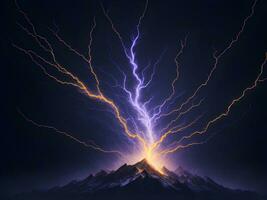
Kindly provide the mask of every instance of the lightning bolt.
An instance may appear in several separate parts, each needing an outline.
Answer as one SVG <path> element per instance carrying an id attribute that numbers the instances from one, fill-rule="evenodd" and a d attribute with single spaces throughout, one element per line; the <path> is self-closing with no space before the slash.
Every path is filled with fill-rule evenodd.
<path id="1" fill-rule="evenodd" d="M 216 50 L 213 54 L 214 63 L 212 65 L 207 77 L 196 88 L 182 103 L 174 107 L 173 104 L 177 98 L 177 92 L 176 85 L 180 76 L 180 64 L 179 59 L 182 55 L 187 42 L 187 36 L 180 43 L 180 47 L 174 59 L 174 63 L 176 67 L 175 75 L 170 84 L 171 92 L 158 104 L 149 109 L 148 105 L 153 104 L 153 100 L 154 96 L 150 96 L 143 101 L 143 91 L 149 87 L 155 75 L 156 67 L 160 63 L 162 55 L 152 64 L 141 66 L 137 58 L 136 48 L 141 38 L 140 33 L 140 29 L 148 8 L 148 0 L 145 3 L 144 8 L 138 19 L 134 36 L 128 45 L 124 42 L 124 38 L 115 25 L 107 10 L 101 5 L 103 13 L 110 25 L 113 32 L 117 37 L 122 48 L 123 53 L 127 60 L 130 70 L 130 75 L 124 71 L 114 62 L 122 76 L 121 83 L 113 75 L 107 74 L 115 83 L 114 87 L 107 83 L 106 84 L 110 87 L 118 89 L 124 94 L 117 94 L 122 103 L 127 103 L 126 112 L 119 107 L 114 100 L 105 95 L 101 88 L 104 81 L 100 81 L 92 63 L 92 52 L 93 34 L 97 25 L 94 17 L 89 36 L 88 52 L 86 56 L 74 48 L 56 31 L 49 29 L 56 40 L 66 49 L 84 61 L 88 66 L 89 74 L 93 79 L 93 83 L 89 87 L 77 76 L 66 67 L 59 63 L 52 45 L 47 38 L 37 32 L 36 28 L 27 15 L 19 6 L 16 1 L 17 8 L 24 18 L 30 29 L 20 24 L 17 25 L 36 42 L 40 49 L 49 55 L 49 59 L 33 50 L 20 47 L 19 45 L 13 44 L 14 47 L 29 57 L 33 63 L 37 65 L 43 72 L 47 76 L 62 85 L 66 85 L 74 87 L 80 91 L 89 98 L 106 105 L 112 112 L 118 123 L 122 128 L 124 133 L 130 141 L 138 141 L 142 148 L 142 153 L 148 161 L 156 162 L 161 156 L 176 152 L 179 150 L 206 143 L 209 139 L 198 142 L 192 142 L 192 139 L 207 132 L 215 123 L 229 115 L 233 107 L 246 97 L 248 92 L 255 89 L 259 83 L 264 82 L 267 78 L 262 78 L 264 67 L 267 61 L 267 54 L 260 67 L 260 71 L 253 83 L 241 91 L 240 95 L 232 100 L 223 112 L 220 113 L 208 121 L 202 129 L 196 130 L 192 128 L 198 121 L 202 119 L 203 114 L 195 117 L 192 121 L 185 123 L 180 122 L 181 117 L 191 113 L 202 104 L 204 98 L 195 103 L 196 96 L 208 85 L 224 55 L 231 50 L 238 41 L 245 28 L 248 21 L 254 14 L 257 0 L 253 2 L 249 15 L 242 22 L 241 28 L 233 38 L 225 46 L 218 54 Z M 53 130 L 87 147 L 106 153 L 115 153 L 124 156 L 121 152 L 114 150 L 106 150 L 93 142 L 86 143 L 68 133 L 60 130 L 52 126 L 40 124 L 28 118 L 22 112 L 21 114 L 26 120 L 39 127 Z M 188 129 L 193 130 L 187 135 L 182 135 L 179 140 L 172 141 L 171 145 L 164 146 L 170 135 L 181 133 Z M 146 79 L 148 68 L 152 68 L 151 72 Z M 168 119 L 166 125 L 161 126 L 164 120 Z M 129 86 L 129 80 L 134 80 L 134 83 Z"/>
<path id="2" fill-rule="evenodd" d="M 110 23 L 113 31 L 118 37 L 120 41 L 126 57 L 128 60 L 131 67 L 132 72 L 132 76 L 133 76 L 136 82 L 136 84 L 134 87 L 133 92 L 127 89 L 126 84 L 127 80 L 127 76 L 123 71 L 124 80 L 122 88 L 128 96 L 129 103 L 130 103 L 137 112 L 139 116 L 139 120 L 146 128 L 146 138 L 149 144 L 152 144 L 154 141 L 152 118 L 149 113 L 146 107 L 146 104 L 150 101 L 142 103 L 140 100 L 141 90 L 147 87 L 149 83 L 150 83 L 152 79 L 154 74 L 154 69 L 149 81 L 145 84 L 144 79 L 141 78 L 141 75 L 137 72 L 140 68 L 137 62 L 135 48 L 140 37 L 140 27 L 143 19 L 147 10 L 148 5 L 148 1 L 147 0 L 143 11 L 140 17 L 139 18 L 138 23 L 136 27 L 136 34 L 132 41 L 132 42 L 129 48 L 127 48 L 120 33 L 115 26 L 111 18 L 108 14 L 102 4 L 102 9 L 104 14 Z"/>

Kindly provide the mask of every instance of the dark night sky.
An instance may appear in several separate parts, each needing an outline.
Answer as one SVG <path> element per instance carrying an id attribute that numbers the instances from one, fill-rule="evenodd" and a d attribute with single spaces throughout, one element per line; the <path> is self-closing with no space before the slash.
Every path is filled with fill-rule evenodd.
<path id="1" fill-rule="evenodd" d="M 4 4 L 2 13 L 1 60 L 1 84 L 2 88 L 1 107 L 1 133 L 0 148 L 1 152 L 0 183 L 5 195 L 37 188 L 45 188 L 64 183 L 70 180 L 84 177 L 101 169 L 111 168 L 117 164 L 117 158 L 111 155 L 105 155 L 85 148 L 47 129 L 40 129 L 25 121 L 17 112 L 17 107 L 36 121 L 55 125 L 59 128 L 66 130 L 85 140 L 93 139 L 104 146 L 123 149 L 128 145 L 117 132 L 118 126 L 115 120 L 108 113 L 94 110 L 107 108 L 89 100 L 74 89 L 59 85 L 49 79 L 25 56 L 10 45 L 15 43 L 25 47 L 36 47 L 32 41 L 16 26 L 16 22 L 25 23 L 17 11 L 12 0 Z M 188 34 L 188 44 L 181 59 L 181 78 L 176 88 L 184 99 L 206 77 L 212 64 L 212 50 L 222 50 L 240 28 L 243 18 L 249 14 L 253 0 L 204 0 L 200 1 L 192 0 L 155 0 L 150 0 L 148 11 L 141 28 L 141 41 L 137 48 L 139 63 L 144 65 L 149 61 L 155 61 L 159 55 L 165 52 L 157 71 L 154 83 L 146 95 L 155 95 L 159 100 L 170 92 L 170 82 L 175 72 L 175 66 L 173 62 L 180 40 Z M 215 134 L 209 142 L 177 153 L 169 157 L 175 164 L 180 165 L 197 174 L 209 176 L 220 183 L 230 187 L 255 190 L 262 193 L 267 191 L 267 122 L 267 104 L 266 83 L 262 83 L 233 109 L 230 116 L 209 130 L 208 135 Z M 100 1 L 86 1 L 18 0 L 19 4 L 27 12 L 39 31 L 48 34 L 49 39 L 54 40 L 46 27 L 59 28 L 61 35 L 82 52 L 86 54 L 90 28 L 95 15 L 97 24 L 93 46 L 94 64 L 101 77 L 107 81 L 111 80 L 107 73 L 118 74 L 118 70 L 111 64 L 111 60 L 123 66 L 125 61 L 119 44 L 101 10 Z M 200 107 L 208 119 L 223 110 L 230 100 L 240 94 L 240 91 L 254 80 L 267 50 L 267 30 L 266 23 L 267 3 L 263 0 L 259 0 L 253 17 L 248 23 L 238 43 L 225 55 L 208 87 L 199 94 L 198 99 L 205 97 L 205 103 Z M 138 17 L 142 11 L 144 1 L 121 1 L 102 1 L 127 43 L 133 35 Z M 64 51 L 59 51 L 59 58 L 83 78 L 87 78 L 86 64 Z M 111 96 L 115 93 L 104 85 L 107 94 Z"/>

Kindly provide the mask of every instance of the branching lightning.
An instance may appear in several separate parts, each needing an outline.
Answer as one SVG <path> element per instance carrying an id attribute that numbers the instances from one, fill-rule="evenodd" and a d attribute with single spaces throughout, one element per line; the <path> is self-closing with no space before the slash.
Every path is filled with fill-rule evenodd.
<path id="1" fill-rule="evenodd" d="M 49 29 L 55 38 L 62 46 L 87 63 L 90 75 L 93 77 L 94 81 L 89 87 L 77 76 L 68 69 L 70 68 L 59 63 L 52 45 L 46 37 L 38 33 L 37 30 L 25 12 L 21 10 L 17 3 L 17 8 L 24 18 L 30 29 L 20 24 L 18 24 L 21 29 L 35 41 L 40 48 L 50 56 L 50 60 L 31 49 L 23 48 L 15 44 L 12 45 L 29 57 L 43 72 L 47 76 L 60 84 L 72 86 L 83 92 L 89 98 L 105 104 L 113 113 L 128 139 L 138 141 L 142 149 L 141 156 L 146 157 L 148 161 L 155 165 L 157 160 L 162 156 L 196 145 L 206 143 L 207 139 L 201 142 L 192 142 L 194 137 L 206 133 L 212 125 L 229 115 L 233 107 L 246 97 L 248 92 L 255 89 L 260 82 L 264 82 L 267 79 L 262 77 L 267 59 L 267 55 L 260 66 L 260 70 L 253 83 L 241 91 L 240 95 L 233 99 L 222 113 L 218 114 L 207 122 L 201 130 L 190 131 L 195 124 L 202 119 L 202 114 L 197 116 L 191 121 L 187 123 L 182 123 L 180 119 L 190 113 L 196 108 L 201 106 L 204 98 L 194 104 L 196 96 L 207 86 L 214 75 L 219 63 L 224 55 L 238 42 L 240 37 L 244 30 L 249 19 L 253 16 L 257 0 L 254 1 L 249 14 L 244 20 L 239 31 L 220 53 L 214 52 L 213 56 L 214 62 L 212 67 L 208 74 L 207 78 L 193 91 L 192 95 L 188 96 L 182 103 L 172 108 L 172 103 L 175 102 L 177 90 L 176 85 L 179 79 L 180 73 L 180 66 L 179 59 L 186 47 L 187 37 L 180 41 L 180 47 L 173 62 L 176 66 L 175 76 L 171 83 L 171 93 L 159 104 L 150 109 L 154 96 L 149 97 L 147 100 L 143 100 L 143 90 L 147 90 L 155 75 L 155 67 L 160 62 L 161 57 L 156 61 L 148 78 L 146 78 L 147 69 L 151 67 L 151 64 L 144 66 L 140 65 L 137 59 L 136 45 L 141 41 L 140 31 L 141 25 L 148 8 L 148 0 L 144 4 L 144 9 L 139 18 L 136 27 L 136 32 L 129 46 L 126 44 L 122 35 L 115 25 L 106 9 L 101 4 L 104 15 L 111 26 L 112 31 L 118 38 L 123 51 L 124 55 L 128 62 L 131 78 L 124 70 L 119 69 L 123 77 L 121 85 L 111 74 L 111 76 L 116 82 L 116 87 L 120 88 L 127 97 L 127 103 L 133 110 L 135 115 L 128 114 L 128 111 L 123 111 L 114 100 L 107 96 L 101 88 L 101 81 L 98 76 L 92 63 L 92 53 L 93 34 L 96 27 L 96 19 L 93 20 L 93 25 L 90 31 L 88 49 L 88 56 L 82 54 L 61 37 L 58 32 Z M 21 113 L 26 120 L 39 127 L 51 129 L 83 145 L 105 153 L 115 153 L 124 156 L 120 151 L 112 150 L 106 150 L 92 142 L 88 144 L 73 136 L 52 126 L 44 125 L 35 122 Z M 189 133 L 178 140 L 166 145 L 169 141 L 165 140 L 171 135 L 184 132 L 186 129 Z M 64 76 L 58 76 L 47 70 L 49 66 Z M 168 118 L 168 122 L 160 128 L 155 128 L 158 127 L 163 118 Z M 134 84 L 129 87 L 129 79 L 134 79 Z M 92 90 L 95 86 L 96 91 Z"/>
<path id="2" fill-rule="evenodd" d="M 240 96 L 239 96 L 232 100 L 228 106 L 227 106 L 226 110 L 209 121 L 208 122 L 205 127 L 201 130 L 195 131 L 188 135 L 181 138 L 178 142 L 179 143 L 183 141 L 184 140 L 189 139 L 196 135 L 200 135 L 206 133 L 210 126 L 211 126 L 216 122 L 221 119 L 229 115 L 230 112 L 233 106 L 234 106 L 244 98 L 248 92 L 249 91 L 255 89 L 260 81 L 260 78 L 263 72 L 265 64 L 266 64 L 267 60 L 267 55 L 260 67 L 260 71 L 257 76 L 253 83 L 242 91 Z M 160 152 L 160 154 L 166 154 L 174 152 L 181 148 L 180 144 L 179 146 L 178 144 L 177 146 L 171 149 Z M 198 143 L 190 143 L 183 147 L 183 148 L 197 144 Z"/>

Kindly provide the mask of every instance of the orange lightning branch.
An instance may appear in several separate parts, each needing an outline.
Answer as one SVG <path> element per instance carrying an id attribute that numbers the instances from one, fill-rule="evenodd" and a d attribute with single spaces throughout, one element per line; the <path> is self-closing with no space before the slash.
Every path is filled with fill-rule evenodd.
<path id="1" fill-rule="evenodd" d="M 239 102 L 246 96 L 247 92 L 256 88 L 259 82 L 261 82 L 262 79 L 259 78 L 262 76 L 264 69 L 264 67 L 267 61 L 267 54 L 266 52 L 265 58 L 263 62 L 260 67 L 260 71 L 257 76 L 254 82 L 248 87 L 244 89 L 241 93 L 241 95 L 231 101 L 226 110 L 222 113 L 218 115 L 207 123 L 205 127 L 201 130 L 200 131 L 196 131 L 187 136 L 182 137 L 178 142 L 179 143 L 186 139 L 189 139 L 196 135 L 201 135 L 205 133 L 206 133 L 210 126 L 211 126 L 216 122 L 221 119 L 229 115 L 230 112 L 233 106 L 237 104 Z M 172 153 L 180 149 L 181 149 L 181 145 L 179 145 L 169 150 L 167 150 L 161 151 L 160 154 L 167 154 Z M 183 148 L 184 148 L 195 145 L 197 143 L 191 143 L 189 144 L 184 146 Z"/>

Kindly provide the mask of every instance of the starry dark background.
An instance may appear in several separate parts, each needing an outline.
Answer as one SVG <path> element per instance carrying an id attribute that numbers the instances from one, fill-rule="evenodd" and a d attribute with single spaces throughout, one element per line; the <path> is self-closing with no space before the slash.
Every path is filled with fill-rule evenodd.
<path id="1" fill-rule="evenodd" d="M 38 122 L 54 125 L 86 140 L 92 139 L 106 147 L 124 149 L 129 145 L 118 132 L 118 126 L 112 116 L 102 111 L 106 107 L 89 100 L 74 89 L 59 85 L 49 79 L 25 56 L 12 47 L 12 42 L 28 48 L 35 47 L 34 42 L 19 29 L 16 23 L 25 23 L 17 11 L 13 1 L 6 1 L 2 7 L 1 40 L 1 135 L 0 146 L 1 158 L 0 173 L 1 195 L 8 195 L 33 189 L 48 188 L 75 179 L 82 178 L 101 169 L 111 169 L 119 164 L 116 157 L 99 153 L 85 148 L 74 142 L 45 129 L 40 129 L 26 122 L 17 111 L 19 109 Z M 141 41 L 137 48 L 139 62 L 144 65 L 148 61 L 154 61 L 164 52 L 162 61 L 158 68 L 154 83 L 146 95 L 155 95 L 159 100 L 170 92 L 170 82 L 175 72 L 174 58 L 181 39 L 188 35 L 188 44 L 181 59 L 181 78 L 176 86 L 181 96 L 178 103 L 189 94 L 207 75 L 212 64 L 212 53 L 215 49 L 222 50 L 240 28 L 243 19 L 249 14 L 253 0 L 205 0 L 201 1 L 187 0 L 176 1 L 166 0 L 150 1 L 147 13 L 141 28 Z M 230 116 L 209 130 L 208 135 L 215 134 L 208 143 L 179 152 L 169 158 L 174 164 L 179 165 L 195 173 L 208 176 L 228 187 L 255 190 L 261 193 L 266 193 L 267 177 L 267 123 L 267 104 L 266 83 L 261 83 L 254 92 L 249 92 L 247 97 L 233 109 Z M 94 64 L 104 81 L 113 81 L 109 74 L 118 74 L 114 61 L 124 66 L 125 59 L 119 44 L 101 10 L 100 1 L 48 1 L 19 0 L 19 4 L 27 12 L 39 31 L 48 35 L 49 39 L 54 40 L 47 28 L 58 29 L 65 39 L 82 52 L 86 53 L 90 29 L 95 15 L 97 26 L 94 36 L 93 50 Z M 255 9 L 255 14 L 248 24 L 238 43 L 225 55 L 209 85 L 197 98 L 205 98 L 205 103 L 201 108 L 207 119 L 222 111 L 232 98 L 240 94 L 240 91 L 254 80 L 267 50 L 267 34 L 266 21 L 267 3 L 263 0 L 259 0 Z M 134 33 L 135 25 L 144 5 L 145 1 L 102 1 L 127 43 Z M 85 64 L 65 51 L 59 51 L 58 57 L 85 80 L 89 77 Z M 103 87 L 110 96 L 114 95 L 114 91 L 103 84 Z M 121 98 L 114 96 L 115 100 Z M 90 84 L 90 77 L 87 83 Z"/>

